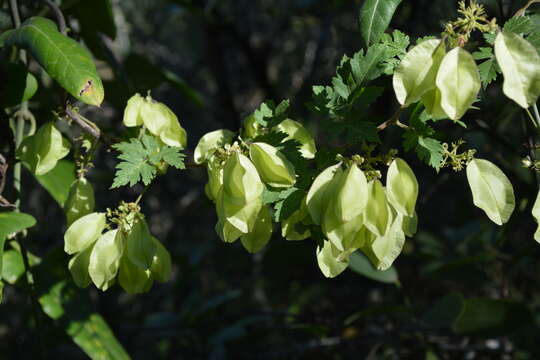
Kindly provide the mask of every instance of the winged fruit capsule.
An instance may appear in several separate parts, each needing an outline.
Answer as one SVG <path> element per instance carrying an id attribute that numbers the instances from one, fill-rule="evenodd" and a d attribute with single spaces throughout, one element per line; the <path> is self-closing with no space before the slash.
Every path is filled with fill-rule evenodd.
<path id="1" fill-rule="evenodd" d="M 291 187 L 296 181 L 296 176 L 294 167 L 278 149 L 268 144 L 260 142 L 250 144 L 250 157 L 257 170 L 261 177 L 262 181 L 273 187 Z"/>

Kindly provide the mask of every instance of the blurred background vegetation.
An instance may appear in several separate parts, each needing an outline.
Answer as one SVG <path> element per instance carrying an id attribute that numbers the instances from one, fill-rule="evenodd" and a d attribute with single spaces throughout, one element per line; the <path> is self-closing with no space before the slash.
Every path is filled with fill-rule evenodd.
<path id="1" fill-rule="evenodd" d="M 204 196 L 205 169 L 191 168 L 180 173 L 172 169 L 149 189 L 142 206 L 153 232 L 170 250 L 174 266 L 172 281 L 155 286 L 145 295 L 129 296 L 116 286 L 104 293 L 89 286 L 91 305 L 102 315 L 133 359 L 540 359 L 540 284 L 538 280 L 540 249 L 532 235 L 536 227 L 529 213 L 538 189 L 535 178 L 520 166 L 534 132 L 525 119 L 526 114 L 500 93 L 500 83 L 483 91 L 478 110 L 466 113 L 467 130 L 445 121 L 436 124 L 446 142 L 465 137 L 468 147 L 478 148 L 478 156 L 496 162 L 513 182 L 518 207 L 510 222 L 502 228 L 493 224 L 473 204 L 464 174 L 445 169 L 438 174 L 410 154 L 401 154 L 412 164 L 420 184 L 418 235 L 406 243 L 406 247 L 390 271 L 374 274 L 360 256 L 347 271 L 335 279 L 325 279 L 317 267 L 314 241 L 288 242 L 280 237 L 278 229 L 263 252 L 250 256 L 239 243 L 223 244 L 214 232 L 216 217 L 213 204 Z M 190 150 L 204 133 L 221 128 L 238 129 L 242 121 L 266 99 L 290 99 L 293 119 L 303 121 L 313 132 L 321 146 L 332 145 L 318 129 L 321 119 L 308 111 L 312 85 L 328 85 L 343 54 L 351 55 L 362 47 L 357 24 L 362 0 L 127 0 L 97 1 L 57 1 L 66 14 L 72 37 L 82 39 L 97 59 L 98 69 L 105 83 L 105 102 L 100 109 L 81 108 L 82 113 L 111 135 L 121 137 L 124 130 L 121 120 L 126 101 L 134 93 L 151 91 L 154 98 L 172 107 L 189 135 Z M 0 359 L 38 358 L 44 350 L 47 358 L 82 359 L 86 356 L 63 331 L 59 323 L 39 314 L 37 324 L 23 285 L 6 288 L 0 316 Z M 26 171 L 22 210 L 35 216 L 39 224 L 30 230 L 27 245 L 36 256 L 68 262 L 62 251 L 65 223 L 63 211 Z M 457 0 L 406 0 L 399 7 L 389 29 L 399 29 L 412 37 L 441 34 L 445 22 L 456 17 Z M 115 157 L 103 146 L 89 178 L 95 189 L 97 210 L 116 206 L 120 200 L 134 201 L 141 187 L 108 192 L 114 173 Z M 42 87 L 29 105 L 40 124 L 53 118 L 53 110 L 65 103 L 62 90 L 35 67 Z M 375 122 L 383 122 L 398 108 L 389 76 L 375 81 L 386 90 L 369 114 Z M 483 1 L 489 14 L 502 23 L 526 2 L 515 0 Z M 53 17 L 43 2 L 20 0 L 23 18 L 38 14 Z M 382 133 L 383 148 L 401 148 L 402 130 L 396 127 Z M 11 137 L 5 121 L 0 121 L 0 151 L 12 157 Z M 37 279 L 52 277 L 52 270 L 44 266 L 36 268 Z M 2 31 L 9 27 L 9 18 L 3 20 Z M 64 130 L 73 136 L 79 135 L 65 125 Z M 540 12 L 531 16 L 540 25 Z M 8 188 L 4 194 L 8 199 L 13 195 Z M 74 312 L 83 305 L 73 302 Z"/>

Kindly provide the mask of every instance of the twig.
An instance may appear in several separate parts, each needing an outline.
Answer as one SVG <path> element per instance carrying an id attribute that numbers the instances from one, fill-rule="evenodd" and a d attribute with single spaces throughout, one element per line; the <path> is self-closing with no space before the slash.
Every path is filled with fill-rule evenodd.
<path id="1" fill-rule="evenodd" d="M 540 3 L 540 0 L 530 0 L 526 5 L 518 10 L 514 15 L 515 16 L 521 16 L 525 15 L 526 10 L 532 5 L 536 3 Z"/>
<path id="2" fill-rule="evenodd" d="M 406 125 L 399 122 L 399 118 L 401 114 L 402 110 L 401 106 L 392 116 L 392 117 L 381 124 L 377 127 L 377 131 L 381 131 L 392 125 L 396 124 L 401 127 L 405 128 L 409 128 Z"/>
<path id="3" fill-rule="evenodd" d="M 91 125 L 86 121 L 77 113 L 72 111 L 70 105 L 66 106 L 65 111 L 66 115 L 72 120 L 76 122 L 83 130 L 83 131 L 87 133 L 93 137 L 97 140 L 99 140 L 101 136 L 101 132 L 99 128 L 98 127 L 94 125 L 94 126 Z"/>
<path id="4" fill-rule="evenodd" d="M 43 0 L 49 7 L 51 9 L 55 16 L 59 27 L 60 32 L 64 35 L 67 35 L 67 28 L 65 18 L 62 12 L 58 6 L 53 2 L 49 0 Z"/>

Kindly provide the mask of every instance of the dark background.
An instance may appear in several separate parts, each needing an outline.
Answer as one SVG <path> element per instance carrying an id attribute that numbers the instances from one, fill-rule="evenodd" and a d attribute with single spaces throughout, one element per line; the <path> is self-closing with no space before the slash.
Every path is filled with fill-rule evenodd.
<path id="1" fill-rule="evenodd" d="M 530 152 L 525 145 L 533 134 L 523 111 L 501 95 L 499 81 L 481 93 L 482 102 L 464 118 L 467 130 L 445 121 L 436 124 L 448 142 L 463 137 L 469 147 L 478 149 L 477 156 L 493 161 L 510 177 L 516 193 L 516 210 L 509 224 L 498 228 L 474 205 L 464 174 L 444 169 L 438 174 L 410 154 L 402 154 L 412 165 L 420 183 L 418 234 L 409 240 L 395 264 L 400 285 L 379 283 L 348 270 L 333 280 L 324 278 L 317 266 L 314 241 L 288 242 L 280 237 L 278 226 L 269 245 L 260 254 L 250 255 L 239 244 L 223 244 L 213 230 L 216 219 L 213 204 L 204 196 L 205 170 L 197 167 L 180 172 L 173 169 L 157 180 L 144 197 L 142 206 L 153 232 L 170 250 L 174 267 L 172 281 L 154 285 L 149 293 L 130 297 L 117 286 L 103 293 L 89 286 L 92 301 L 133 359 L 538 359 L 540 287 L 538 282 L 540 247 L 533 239 L 535 225 L 529 213 L 538 188 L 531 173 L 521 167 L 520 159 Z M 188 132 L 191 151 L 204 133 L 221 128 L 238 129 L 242 120 L 267 99 L 292 101 L 292 118 L 303 122 L 316 134 L 319 145 L 330 145 L 318 130 L 319 119 L 307 110 L 312 85 L 328 85 L 343 54 L 352 55 L 362 47 L 357 18 L 362 1 L 342 0 L 211 0 L 205 1 L 113 0 L 116 35 L 89 1 L 82 13 L 66 10 L 73 37 L 82 37 L 98 59 L 98 69 L 105 82 L 105 104 L 99 109 L 82 108 L 82 113 L 110 134 L 121 136 L 123 107 L 132 93 L 151 91 L 154 98 L 171 106 Z M 38 358 L 40 336 L 49 358 L 86 358 L 53 321 L 43 318 L 40 331 L 33 323 L 26 292 L 20 287 L 6 287 L 4 304 L 0 308 L 0 359 Z M 29 232 L 28 248 L 42 258 L 63 246 L 64 215 L 52 198 L 25 172 L 22 210 L 35 216 L 39 224 Z M 445 22 L 456 17 L 457 0 L 407 0 L 400 5 L 390 26 L 412 37 L 441 34 Z M 116 206 L 120 200 L 134 201 L 142 188 L 108 191 L 114 174 L 115 155 L 102 147 L 89 177 L 95 188 L 97 210 Z M 40 77 L 44 85 L 29 105 L 40 123 L 52 118 L 52 111 L 64 101 L 61 90 Z M 374 121 L 383 122 L 398 108 L 389 77 L 385 76 L 376 82 L 387 89 L 371 111 Z M 525 1 L 484 1 L 490 17 L 497 17 L 499 24 L 512 15 Z M 383 146 L 401 149 L 402 130 L 396 127 L 382 133 Z M 21 1 L 23 17 L 38 14 L 52 16 L 39 2 Z M 0 150 L 9 153 L 7 130 L 2 129 Z M 460 323 L 452 322 L 461 311 Z"/>

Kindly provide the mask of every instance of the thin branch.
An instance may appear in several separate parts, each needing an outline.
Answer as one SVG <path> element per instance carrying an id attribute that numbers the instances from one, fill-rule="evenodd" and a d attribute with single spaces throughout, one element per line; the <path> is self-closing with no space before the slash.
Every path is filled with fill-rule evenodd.
<path id="1" fill-rule="evenodd" d="M 49 7 L 51 9 L 55 16 L 59 27 L 60 32 L 64 35 L 67 35 L 67 28 L 65 18 L 62 12 L 58 6 L 53 2 L 49 0 L 43 0 Z"/>
<path id="2" fill-rule="evenodd" d="M 515 16 L 524 16 L 527 9 L 532 5 L 536 3 L 540 3 L 540 0 L 530 0 L 526 5 L 517 11 L 514 15 Z"/>
<path id="3" fill-rule="evenodd" d="M 96 126 L 92 126 L 87 122 L 77 113 L 72 111 L 69 105 L 65 107 L 65 113 L 70 119 L 74 121 L 81 127 L 83 131 L 87 133 L 96 139 L 99 140 L 101 136 L 101 132 L 99 128 Z"/>
<path id="4" fill-rule="evenodd" d="M 392 117 L 381 124 L 377 127 L 377 131 L 382 131 L 386 129 L 388 127 L 395 124 L 403 128 L 407 128 L 409 127 L 399 122 L 399 118 L 401 114 L 402 110 L 401 106 L 392 116 Z"/>

